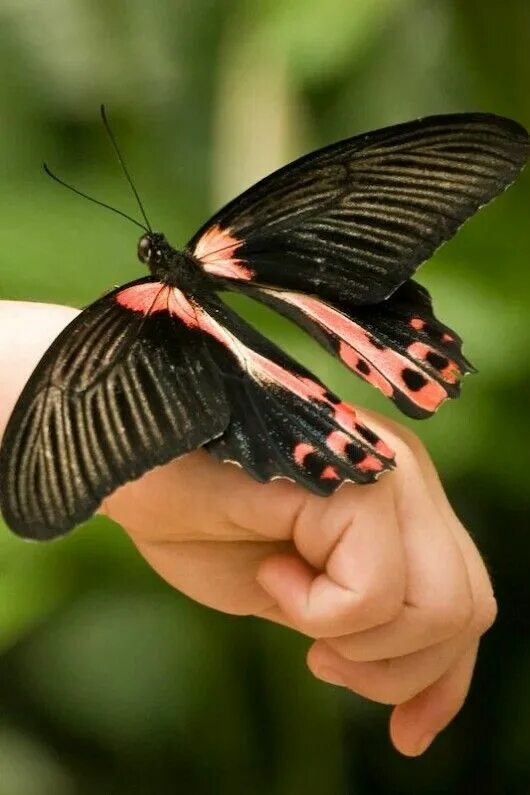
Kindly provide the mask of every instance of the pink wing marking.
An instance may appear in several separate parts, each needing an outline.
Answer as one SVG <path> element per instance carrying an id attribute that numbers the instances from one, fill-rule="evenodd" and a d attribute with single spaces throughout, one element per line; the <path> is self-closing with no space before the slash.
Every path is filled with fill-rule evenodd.
<path id="1" fill-rule="evenodd" d="M 326 440 L 327 447 L 339 456 L 343 457 L 347 446 L 352 441 L 343 431 L 332 431 L 328 436 Z"/>
<path id="2" fill-rule="evenodd" d="M 126 288 L 116 294 L 116 302 L 128 310 L 140 313 L 146 316 L 158 312 L 165 312 L 177 317 L 188 327 L 197 327 L 198 323 L 195 308 L 181 291 L 176 288 L 157 282 L 148 282 Z"/>
<path id="3" fill-rule="evenodd" d="M 293 452 L 293 457 L 297 466 L 303 466 L 305 461 L 306 457 L 318 451 L 312 444 L 300 442 L 295 445 Z M 340 477 L 333 466 L 327 465 L 320 474 L 320 479 L 333 479 L 340 480 Z"/>
<path id="4" fill-rule="evenodd" d="M 444 356 L 440 356 L 434 348 L 422 342 L 414 342 L 407 348 L 408 352 L 416 361 L 423 362 L 428 366 L 433 367 L 433 363 L 429 361 L 429 356 L 434 356 L 441 361 L 441 366 L 436 368 L 440 375 L 447 383 L 454 384 L 458 382 L 459 378 L 459 369 L 457 365 L 454 361 L 448 359 Z"/>
<path id="5" fill-rule="evenodd" d="M 323 470 L 320 475 L 320 479 L 325 480 L 340 480 L 340 477 L 333 466 L 327 465 Z"/>
<path id="6" fill-rule="evenodd" d="M 116 301 L 126 309 L 146 315 L 158 312 L 166 312 L 178 318 L 188 327 L 197 328 L 210 335 L 230 350 L 246 371 L 259 382 L 279 385 L 305 400 L 326 404 L 337 423 L 344 431 L 332 431 L 326 440 L 328 448 L 343 458 L 347 458 L 347 446 L 355 438 L 365 449 L 368 444 L 381 456 L 391 461 L 394 457 L 393 451 L 381 440 L 359 421 L 354 408 L 345 402 L 332 402 L 323 386 L 305 376 L 298 376 L 246 346 L 201 307 L 188 299 L 179 289 L 159 283 L 148 282 L 123 289 L 116 296 Z M 367 452 L 365 457 L 354 465 L 365 471 L 381 471 L 385 465 L 375 456 Z M 305 457 L 317 451 L 314 446 L 305 442 L 299 442 L 293 452 L 295 462 L 302 467 Z M 320 476 L 326 479 L 339 478 L 333 467 L 327 466 Z"/>
<path id="7" fill-rule="evenodd" d="M 315 298 L 292 292 L 283 292 L 279 294 L 272 290 L 260 288 L 264 291 L 291 304 L 301 310 L 339 341 L 339 355 L 342 361 L 367 382 L 379 389 L 385 396 L 392 397 L 395 386 L 415 404 L 429 411 L 435 411 L 447 397 L 447 393 L 443 386 L 433 378 L 426 376 L 425 372 L 400 353 L 388 347 L 381 348 L 373 338 L 359 325 L 340 312 Z M 412 389 L 404 378 L 412 371 L 417 377 L 418 388 Z"/>
<path id="8" fill-rule="evenodd" d="M 372 455 L 368 454 L 361 462 L 356 465 L 360 470 L 366 471 L 381 471 L 383 468 L 383 464 L 379 459 Z"/>
<path id="9" fill-rule="evenodd" d="M 426 325 L 424 320 L 420 318 L 414 317 L 410 319 L 409 324 L 414 330 L 422 330 L 425 326 Z"/>
<path id="10" fill-rule="evenodd" d="M 152 312 L 164 311 L 168 311 L 167 305 L 169 289 L 168 287 L 159 282 L 147 282 L 126 288 L 116 294 L 116 302 L 125 308 L 146 315 Z"/>
<path id="11" fill-rule="evenodd" d="M 344 401 L 334 404 L 330 403 L 333 408 L 333 414 L 334 418 L 341 427 L 345 429 L 347 433 L 361 437 L 366 441 L 363 435 L 363 431 L 371 436 L 375 436 L 364 423 L 360 421 L 354 407 Z M 380 439 L 376 437 L 373 442 L 370 442 L 376 451 L 385 458 L 394 459 L 394 452 Z"/>
<path id="12" fill-rule="evenodd" d="M 213 275 L 221 277 L 242 280 L 250 280 L 254 276 L 254 272 L 245 261 L 237 259 L 234 254 L 244 241 L 232 235 L 230 228 L 224 230 L 217 224 L 205 232 L 198 241 L 192 255 L 201 262 L 205 271 Z"/>
<path id="13" fill-rule="evenodd" d="M 394 461 L 394 452 L 366 426 L 358 420 L 355 409 L 346 402 L 333 402 L 324 387 L 310 378 L 293 373 L 244 345 L 230 332 L 199 306 L 194 307 L 201 330 L 209 334 L 230 350 L 245 370 L 258 381 L 267 384 L 276 384 L 293 393 L 304 400 L 327 405 L 334 419 L 343 430 L 348 444 L 355 439 L 364 449 L 369 444 L 378 455 L 390 461 Z M 368 453 L 361 463 L 364 470 L 381 471 L 384 467 L 381 461 Z M 296 462 L 300 464 L 307 455 L 314 451 L 311 445 L 300 443 L 295 447 L 294 454 Z M 337 453 L 340 445 L 339 437 L 331 434 L 332 442 Z M 346 442 L 339 453 L 346 459 Z"/>
<path id="14" fill-rule="evenodd" d="M 370 369 L 367 360 L 363 357 L 359 357 L 358 352 L 347 343 L 341 340 L 339 347 L 339 355 L 341 359 L 348 367 L 356 372 L 361 377 L 369 383 L 377 388 L 387 397 L 392 397 L 394 393 L 394 389 L 391 383 L 377 370 L 373 370 L 367 373 L 360 369 L 360 362 L 364 362 L 369 371 Z"/>
<path id="15" fill-rule="evenodd" d="M 294 459 L 296 463 L 300 466 L 302 466 L 306 457 L 312 453 L 316 452 L 316 448 L 312 445 L 308 443 L 304 442 L 300 442 L 295 446 L 293 454 Z"/>

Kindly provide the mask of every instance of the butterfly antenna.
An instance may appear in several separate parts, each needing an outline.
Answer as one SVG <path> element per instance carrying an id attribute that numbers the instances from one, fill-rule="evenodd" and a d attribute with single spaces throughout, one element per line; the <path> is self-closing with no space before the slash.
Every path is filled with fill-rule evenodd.
<path id="1" fill-rule="evenodd" d="M 116 208 L 89 195 L 74 187 L 57 176 L 52 172 L 46 163 L 43 163 L 43 168 L 47 175 L 59 184 L 80 196 L 98 205 L 108 209 L 121 216 L 127 219 L 145 231 L 151 232 L 151 227 L 147 228 L 129 215 Z"/>
<path id="2" fill-rule="evenodd" d="M 146 213 L 136 188 L 129 172 L 126 166 L 115 137 L 111 129 L 107 116 L 104 104 L 100 105 L 100 111 L 103 124 L 110 140 L 118 160 L 135 197 L 140 210 L 148 230 L 152 234 L 152 228 L 147 217 Z"/>

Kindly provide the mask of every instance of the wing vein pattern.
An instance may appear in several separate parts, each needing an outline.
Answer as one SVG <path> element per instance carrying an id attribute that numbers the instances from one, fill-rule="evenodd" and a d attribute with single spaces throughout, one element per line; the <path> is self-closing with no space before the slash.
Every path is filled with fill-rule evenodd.
<path id="1" fill-rule="evenodd" d="M 134 290 L 147 289 L 155 300 L 160 290 L 170 290 L 149 277 L 114 291 L 88 307 L 59 335 L 30 378 L 9 421 L 0 452 L 0 501 L 5 519 L 14 530 L 38 538 L 59 535 L 90 516 L 112 490 L 152 468 L 196 448 L 222 433 L 230 420 L 222 382 L 202 335 L 163 309 L 163 302 L 157 302 L 158 311 L 136 312 L 120 300 L 120 296 L 134 295 Z"/>
<path id="2" fill-rule="evenodd" d="M 211 275 L 227 281 L 239 280 L 317 295 L 328 300 L 346 299 L 355 304 L 376 304 L 391 295 L 444 242 L 453 236 L 462 223 L 514 181 L 529 156 L 528 133 L 515 122 L 489 114 L 476 113 L 429 117 L 350 138 L 303 157 L 268 176 L 220 210 L 191 240 L 187 249 Z"/>

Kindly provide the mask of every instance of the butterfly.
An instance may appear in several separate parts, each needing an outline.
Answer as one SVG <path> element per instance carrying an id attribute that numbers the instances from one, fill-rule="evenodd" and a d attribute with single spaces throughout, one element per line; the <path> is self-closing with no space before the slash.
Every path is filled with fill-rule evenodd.
<path id="1" fill-rule="evenodd" d="M 518 123 L 492 114 L 472 113 L 432 116 L 351 137 L 307 155 L 269 175 L 222 208 L 179 251 L 161 234 L 152 230 L 102 109 L 103 120 L 145 219 L 137 253 L 151 274 L 113 290 L 86 307 L 57 337 L 34 370 L 10 417 L 0 451 L 0 507 L 6 523 L 19 535 L 44 540 L 63 534 L 90 516 L 110 492 L 155 467 L 203 446 L 217 460 L 238 464 L 260 483 L 286 477 L 319 495 L 331 495 L 343 482 L 370 483 L 395 466 L 394 453 L 383 439 L 361 421 L 354 408 L 327 389 L 321 381 L 247 323 L 224 302 L 220 293 L 234 290 L 269 306 L 301 327 L 359 377 L 376 387 L 410 417 L 423 418 L 433 414 L 445 399 L 458 397 L 461 377 L 474 369 L 462 354 L 462 338 L 435 317 L 428 291 L 410 277 L 471 215 L 514 182 L 529 155 L 529 135 Z"/>

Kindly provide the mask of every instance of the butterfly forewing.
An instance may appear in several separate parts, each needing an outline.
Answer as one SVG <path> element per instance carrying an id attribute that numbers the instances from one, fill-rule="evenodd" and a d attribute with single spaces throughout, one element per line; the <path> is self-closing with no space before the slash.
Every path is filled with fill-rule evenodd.
<path id="1" fill-rule="evenodd" d="M 469 216 L 512 183 L 528 158 L 528 133 L 515 122 L 489 114 L 461 114 L 430 117 L 357 136 L 305 156 L 267 177 L 220 210 L 192 239 L 187 247 L 208 273 L 221 279 L 253 282 L 361 304 L 374 304 L 386 298 L 418 268 Z"/>
<path id="2" fill-rule="evenodd" d="M 27 537 L 46 538 L 61 534 L 91 515 L 106 495 L 144 472 L 193 449 L 221 434 L 230 420 L 222 381 L 201 335 L 190 319 L 191 306 L 179 291 L 146 278 L 109 293 L 86 309 L 62 332 L 40 362 L 23 391 L 8 424 L 0 451 L 0 507 L 9 527 Z"/>

